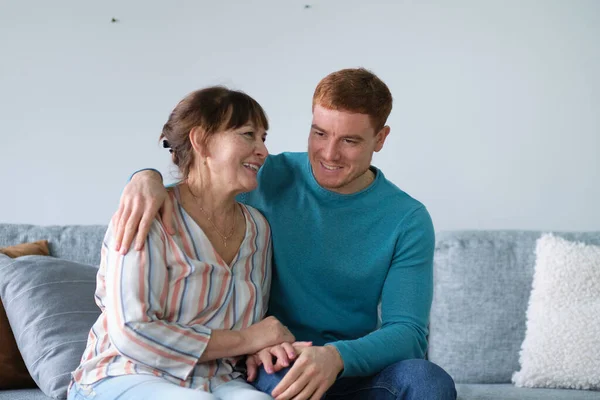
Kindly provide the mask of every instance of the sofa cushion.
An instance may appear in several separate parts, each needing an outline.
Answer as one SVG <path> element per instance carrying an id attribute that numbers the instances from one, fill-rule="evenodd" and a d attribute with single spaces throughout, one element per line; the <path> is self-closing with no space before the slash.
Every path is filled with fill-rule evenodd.
<path id="1" fill-rule="evenodd" d="M 525 336 L 526 312 L 534 270 L 536 240 L 541 236 L 541 232 L 525 231 L 457 231 L 437 233 L 436 250 L 434 258 L 434 297 L 431 312 L 428 358 L 443 368 L 459 383 L 510 383 L 512 374 L 519 369 L 519 350 Z M 583 232 L 579 233 L 556 233 L 561 237 L 593 244 L 600 244 L 600 232 Z"/>
<path id="2" fill-rule="evenodd" d="M 0 389 L 7 389 L 30 388 L 37 386 L 29 374 L 19 351 L 2 302 L 0 299 Z M 49 255 L 48 243 L 45 239 L 37 242 L 19 244 L 11 247 L 0 248 L 0 253 L 12 258 L 28 255 Z"/>
<path id="3" fill-rule="evenodd" d="M 458 395 L 457 400 L 551 400 L 596 400 L 600 399 L 600 392 L 579 390 L 541 389 L 518 388 L 511 384 L 457 384 L 456 386 Z"/>
<path id="4" fill-rule="evenodd" d="M 97 268 L 52 257 L 36 256 L 27 256 L 12 260 L 0 258 L 0 293 L 20 351 L 32 377 L 45 394 L 54 398 L 65 398 L 70 378 L 70 374 L 78 365 L 86 345 L 89 330 L 100 314 L 100 309 L 95 305 L 94 297 Z"/>
<path id="5" fill-rule="evenodd" d="M 28 255 L 49 255 L 48 240 L 40 240 L 33 242 L 27 243 L 23 243 L 7 247 L 0 248 L 0 253 L 9 256 L 7 257 L 15 258 Z"/>
<path id="6" fill-rule="evenodd" d="M 47 400 L 49 399 L 41 390 L 37 389 L 23 389 L 19 390 L 10 390 L 0 391 L 0 400 Z"/>
<path id="7" fill-rule="evenodd" d="M 48 240 L 49 244 L 50 255 L 59 258 L 91 265 L 99 265 L 102 242 L 108 226 L 96 225 L 91 225 L 87 226 L 81 225 L 49 226 L 45 226 L 22 224 L 10 224 L 0 223 L 0 247 L 11 246 L 19 243 L 30 242 L 40 240 Z"/>
<path id="8" fill-rule="evenodd" d="M 600 389 L 600 246 L 594 246 L 573 242 L 549 234 L 543 236 L 537 241 L 535 270 L 532 288 L 527 314 L 527 329 L 520 355 L 521 370 L 513 375 L 513 382 L 518 386 L 578 389 Z"/>

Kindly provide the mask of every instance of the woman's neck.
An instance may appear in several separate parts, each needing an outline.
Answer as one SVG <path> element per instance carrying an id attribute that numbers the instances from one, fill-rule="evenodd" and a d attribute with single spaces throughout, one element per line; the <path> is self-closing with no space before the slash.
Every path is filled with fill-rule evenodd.
<path id="1" fill-rule="evenodd" d="M 185 189 L 179 193 L 183 196 L 183 201 L 193 207 L 197 207 L 212 217 L 215 222 L 223 221 L 221 222 L 231 221 L 231 215 L 235 212 L 236 202 L 235 198 L 236 194 L 225 190 L 221 190 L 213 185 L 208 185 L 197 179 L 189 179 L 180 184 Z"/>

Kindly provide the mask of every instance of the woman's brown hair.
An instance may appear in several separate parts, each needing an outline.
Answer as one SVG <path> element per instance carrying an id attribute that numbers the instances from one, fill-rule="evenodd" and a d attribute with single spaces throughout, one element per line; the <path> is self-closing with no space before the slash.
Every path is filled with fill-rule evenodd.
<path id="1" fill-rule="evenodd" d="M 268 120 L 262 107 L 250 96 L 240 91 L 231 90 L 221 86 L 214 86 L 192 92 L 179 102 L 170 115 L 167 122 L 164 126 L 159 140 L 167 140 L 165 147 L 170 147 L 174 164 L 178 167 L 184 179 L 186 179 L 194 161 L 194 152 L 189 136 L 191 130 L 196 127 L 200 127 L 204 133 L 203 144 L 207 143 L 211 136 L 220 131 L 240 128 L 250 122 L 257 128 L 268 130 Z"/>

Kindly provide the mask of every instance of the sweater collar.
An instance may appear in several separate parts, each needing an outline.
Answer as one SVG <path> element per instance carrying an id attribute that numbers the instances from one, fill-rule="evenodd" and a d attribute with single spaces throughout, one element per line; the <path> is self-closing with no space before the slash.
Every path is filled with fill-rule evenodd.
<path id="1" fill-rule="evenodd" d="M 309 185 L 313 191 L 324 198 L 336 200 L 347 200 L 361 198 L 376 188 L 384 178 L 383 173 L 377 168 L 372 165 L 369 167 L 374 174 L 374 179 L 368 186 L 359 191 L 348 194 L 343 194 L 329 190 L 321 186 L 317 181 L 313 173 L 311 164 L 307 154 L 305 165 L 305 172 L 308 177 L 308 181 Z"/>

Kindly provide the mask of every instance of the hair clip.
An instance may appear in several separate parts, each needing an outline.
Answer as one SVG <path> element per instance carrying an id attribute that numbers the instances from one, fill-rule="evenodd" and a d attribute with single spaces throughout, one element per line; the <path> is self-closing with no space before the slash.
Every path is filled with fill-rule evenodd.
<path id="1" fill-rule="evenodd" d="M 173 153 L 173 149 L 172 149 L 170 144 L 169 143 L 165 138 L 162 143 L 163 144 L 163 148 L 168 148 L 170 153 L 172 154 Z"/>

